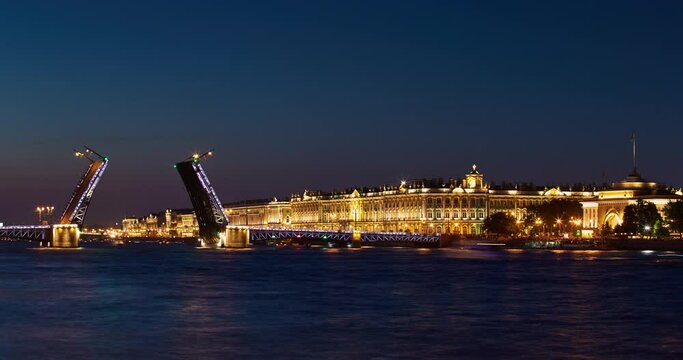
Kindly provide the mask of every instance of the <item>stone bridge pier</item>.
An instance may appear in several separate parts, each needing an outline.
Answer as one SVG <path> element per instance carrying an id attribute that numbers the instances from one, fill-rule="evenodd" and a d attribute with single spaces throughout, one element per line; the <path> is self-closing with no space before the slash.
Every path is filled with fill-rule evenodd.
<path id="1" fill-rule="evenodd" d="M 57 225 L 52 225 L 51 229 L 50 240 L 49 240 L 51 247 L 64 248 L 74 248 L 79 247 L 80 233 L 79 228 L 77 224 L 55 224 Z"/>
<path id="2" fill-rule="evenodd" d="M 226 228 L 225 247 L 232 248 L 244 248 L 250 246 L 250 232 L 248 227 L 234 227 L 230 226 Z"/>

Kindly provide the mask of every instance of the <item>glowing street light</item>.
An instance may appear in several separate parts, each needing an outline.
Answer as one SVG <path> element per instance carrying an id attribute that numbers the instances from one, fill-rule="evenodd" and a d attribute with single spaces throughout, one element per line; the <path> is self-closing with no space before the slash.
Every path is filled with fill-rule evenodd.
<path id="1" fill-rule="evenodd" d="M 43 213 L 47 213 L 45 214 L 51 218 L 54 210 L 54 206 L 38 206 L 37 208 L 36 206 L 36 211 L 38 214 L 39 224 L 43 225 Z"/>
<path id="2" fill-rule="evenodd" d="M 39 206 L 39 207 L 36 208 L 36 212 L 38 213 L 39 224 L 42 224 L 42 214 L 44 210 L 44 208 Z"/>

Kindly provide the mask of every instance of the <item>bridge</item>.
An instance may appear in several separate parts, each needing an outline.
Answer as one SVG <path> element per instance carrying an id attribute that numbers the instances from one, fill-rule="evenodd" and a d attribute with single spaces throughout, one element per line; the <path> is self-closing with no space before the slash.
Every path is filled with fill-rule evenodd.
<path id="1" fill-rule="evenodd" d="M 76 157 L 83 158 L 89 161 L 89 166 L 81 177 L 68 203 L 56 224 L 48 225 L 17 225 L 0 227 L 0 239 L 15 239 L 39 241 L 47 246 L 63 248 L 79 247 L 80 232 L 95 189 L 105 170 L 109 161 L 108 158 L 85 146 L 83 151 L 75 151 Z"/>
<path id="2" fill-rule="evenodd" d="M 199 234 L 202 246 L 209 247 L 222 247 L 226 245 L 226 227 L 228 224 L 228 219 L 220 201 L 200 163 L 203 160 L 213 155 L 212 150 L 202 154 L 195 154 L 188 158 L 173 165 L 179 173 L 184 184 L 188 192 L 197 220 L 199 227 Z"/>
<path id="3" fill-rule="evenodd" d="M 331 230 L 307 229 L 283 229 L 271 228 L 249 227 L 248 230 L 250 243 L 263 242 L 285 239 L 300 240 L 306 241 L 309 240 L 321 240 L 333 243 L 340 243 L 350 245 L 404 246 L 425 247 L 440 247 L 442 244 L 442 237 L 438 235 L 432 235 L 414 234 L 399 232 L 366 232 L 346 230 L 335 231 Z"/>
<path id="4" fill-rule="evenodd" d="M 442 245 L 442 237 L 437 235 L 410 234 L 395 232 L 363 232 L 356 230 L 339 231 L 318 229 L 278 229 L 240 226 L 230 226 L 225 211 L 200 162 L 214 155 L 212 150 L 202 154 L 197 153 L 174 165 L 179 173 L 189 195 L 198 222 L 200 239 L 203 247 L 246 247 L 255 242 L 282 239 L 325 240 L 346 243 L 356 247 L 363 245 L 383 245 L 429 247 L 437 247 Z"/>

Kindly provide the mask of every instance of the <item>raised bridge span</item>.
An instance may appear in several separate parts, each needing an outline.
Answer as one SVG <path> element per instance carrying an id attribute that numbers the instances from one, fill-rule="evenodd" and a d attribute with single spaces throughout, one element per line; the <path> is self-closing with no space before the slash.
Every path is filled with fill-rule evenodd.
<path id="1" fill-rule="evenodd" d="M 47 246 L 65 248 L 79 247 L 80 232 L 95 189 L 103 174 L 109 162 L 108 158 L 85 146 L 83 151 L 75 151 L 76 157 L 83 158 L 89 161 L 89 166 L 81 177 L 68 203 L 56 224 L 48 225 L 16 225 L 0 227 L 0 239 L 14 239 L 39 241 Z"/>
<path id="2" fill-rule="evenodd" d="M 341 231 L 318 229 L 279 229 L 255 227 L 230 226 L 223 206 L 200 163 L 213 155 L 213 150 L 202 154 L 196 154 L 174 165 L 179 174 L 186 188 L 198 222 L 200 239 L 203 247 L 247 247 L 255 242 L 282 239 L 327 240 L 346 243 L 358 247 L 362 245 L 386 245 L 428 247 L 439 247 L 442 243 L 442 237 L 437 235 L 413 234 L 390 232 L 365 232 L 350 230 Z"/>

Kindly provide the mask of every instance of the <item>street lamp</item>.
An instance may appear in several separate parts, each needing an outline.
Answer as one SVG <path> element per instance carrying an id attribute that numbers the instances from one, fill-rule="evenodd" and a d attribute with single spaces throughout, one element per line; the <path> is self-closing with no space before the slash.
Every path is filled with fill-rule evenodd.
<path id="1" fill-rule="evenodd" d="M 38 213 L 39 224 L 42 224 L 42 215 L 43 211 L 45 211 L 44 207 L 40 207 L 40 206 L 36 208 L 36 212 Z"/>
<path id="2" fill-rule="evenodd" d="M 47 214 L 49 218 L 48 222 L 51 223 L 52 223 L 52 217 L 54 210 L 54 206 L 48 206 L 44 209 L 46 209 Z"/>

